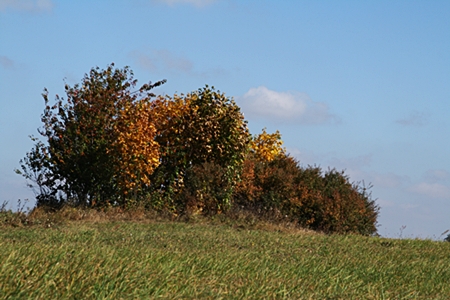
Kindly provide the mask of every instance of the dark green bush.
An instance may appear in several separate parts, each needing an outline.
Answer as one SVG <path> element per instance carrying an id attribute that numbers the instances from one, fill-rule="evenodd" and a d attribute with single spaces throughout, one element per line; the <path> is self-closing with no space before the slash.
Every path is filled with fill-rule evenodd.
<path id="1" fill-rule="evenodd" d="M 444 241 L 449 242 L 450 242 L 450 234 L 448 234 L 444 240 Z"/>
<path id="2" fill-rule="evenodd" d="M 200 213 L 208 215 L 213 215 L 224 211 L 229 208 L 229 204 L 228 199 L 230 199 L 234 187 L 232 182 L 227 179 L 227 170 L 219 165 L 210 162 L 206 162 L 198 165 L 195 165 L 188 169 L 185 178 L 184 187 L 179 196 L 181 201 L 184 205 L 184 210 L 190 213 Z"/>

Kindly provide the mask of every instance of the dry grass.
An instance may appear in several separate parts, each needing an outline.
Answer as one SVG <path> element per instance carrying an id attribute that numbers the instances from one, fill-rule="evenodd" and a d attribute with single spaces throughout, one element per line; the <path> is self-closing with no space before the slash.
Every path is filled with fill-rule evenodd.
<path id="1" fill-rule="evenodd" d="M 35 208 L 27 213 L 20 209 L 16 212 L 8 211 L 0 207 L 0 226 L 7 227 L 22 227 L 37 226 L 46 228 L 74 223 L 92 223 L 127 222 L 144 223 L 165 222 L 165 221 L 195 224 L 224 225 L 240 230 L 245 229 L 278 232 L 293 234 L 319 234 L 315 231 L 309 230 L 301 227 L 296 223 L 273 217 L 254 213 L 246 210 L 232 210 L 226 213 L 212 216 L 205 216 L 193 213 L 179 216 L 168 213 L 157 212 L 143 208 L 138 206 L 125 209 L 117 207 L 111 207 L 100 209 L 82 208 L 78 208 L 66 206 L 61 209 L 56 210 L 40 207 Z"/>

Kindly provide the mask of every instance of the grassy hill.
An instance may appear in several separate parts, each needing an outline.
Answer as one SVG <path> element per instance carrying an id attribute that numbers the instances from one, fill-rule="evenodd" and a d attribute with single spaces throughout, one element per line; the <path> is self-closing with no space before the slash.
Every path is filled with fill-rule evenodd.
<path id="1" fill-rule="evenodd" d="M 17 299 L 127 299 L 144 298 L 183 299 L 367 299 L 450 299 L 449 277 L 450 243 L 425 240 L 398 240 L 352 235 L 326 235 L 302 230 L 274 228 L 262 230 L 255 226 L 238 225 L 224 222 L 211 222 L 129 221 L 99 220 L 64 222 L 55 225 L 48 218 L 39 225 L 14 227 L 10 226 L 0 227 L 0 298 Z"/>

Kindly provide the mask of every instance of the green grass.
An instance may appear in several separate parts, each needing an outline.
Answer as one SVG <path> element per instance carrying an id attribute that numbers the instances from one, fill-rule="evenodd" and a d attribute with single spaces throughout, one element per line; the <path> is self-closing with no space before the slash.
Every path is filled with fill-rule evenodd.
<path id="1" fill-rule="evenodd" d="M 325 235 L 299 231 L 294 233 L 271 231 L 240 229 L 229 225 L 173 222 L 76 222 L 61 224 L 56 226 L 0 227 L 0 298 L 9 299 L 133 299 L 137 298 L 190 299 L 436 299 L 450 299 L 450 243 L 425 240 L 396 240 L 350 235 Z"/>

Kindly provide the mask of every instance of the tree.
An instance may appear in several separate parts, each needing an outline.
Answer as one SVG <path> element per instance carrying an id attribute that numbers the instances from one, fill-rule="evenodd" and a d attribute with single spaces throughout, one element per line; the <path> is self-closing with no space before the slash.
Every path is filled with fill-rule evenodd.
<path id="1" fill-rule="evenodd" d="M 35 146 L 21 162 L 22 174 L 40 187 L 37 197 L 38 205 L 57 205 L 70 202 L 76 205 L 102 205 L 108 202 L 125 203 L 125 197 L 130 190 L 137 191 L 136 185 L 148 184 L 148 176 L 158 164 L 159 146 L 153 141 L 157 131 L 151 121 L 153 117 L 148 109 L 151 98 L 156 96 L 149 91 L 162 84 L 166 80 L 145 84 L 134 92 L 137 82 L 133 77 L 133 73 L 127 66 L 123 69 L 114 69 L 113 63 L 105 70 L 94 68 L 84 76 L 81 85 L 77 84 L 72 87 L 65 85 L 66 99 L 56 96 L 56 104 L 49 106 L 48 91 L 44 90 L 43 97 L 46 105 L 41 119 L 44 125 L 38 132 L 45 138 L 46 144 L 34 138 Z M 136 182 L 130 185 L 130 178 Z"/>
<path id="2" fill-rule="evenodd" d="M 131 193 L 134 197 L 151 184 L 150 177 L 153 172 L 160 162 L 159 144 L 155 140 L 157 133 L 155 122 L 158 119 L 147 97 L 138 101 L 127 103 L 121 111 L 114 128 L 118 138 L 112 142 L 112 148 L 118 150 L 117 157 L 121 159 L 116 161 L 115 167 L 115 173 L 120 193 L 125 197 L 129 197 Z"/>
<path id="3" fill-rule="evenodd" d="M 281 139 L 281 135 L 278 130 L 274 133 L 271 134 L 267 133 L 265 127 L 260 134 L 253 137 L 250 146 L 250 151 L 257 160 L 262 161 L 267 161 L 269 162 L 273 160 L 277 157 L 281 155 L 286 155 L 286 152 L 284 148 L 282 148 L 283 142 Z"/>
<path id="4" fill-rule="evenodd" d="M 177 203 L 176 194 L 181 192 L 186 186 L 191 188 L 190 193 L 201 199 L 206 197 L 201 190 L 205 190 L 204 180 L 200 180 L 201 184 L 191 184 L 199 181 L 195 174 L 203 169 L 216 170 L 216 176 L 222 177 L 214 181 L 224 183 L 225 192 L 215 196 L 215 209 L 219 211 L 227 208 L 231 203 L 231 195 L 234 187 L 239 177 L 250 139 L 247 124 L 239 108 L 234 101 L 213 88 L 206 87 L 185 96 L 184 95 L 157 99 L 154 103 L 155 109 L 159 111 L 158 116 L 162 117 L 157 124 L 159 133 L 155 140 L 161 145 L 161 163 L 152 177 L 160 183 L 157 187 L 163 189 L 166 197 L 172 199 L 169 205 L 172 209 L 183 209 L 186 204 L 181 198 Z M 211 167 L 212 163 L 217 167 Z M 204 186 L 200 190 L 199 186 Z"/>

